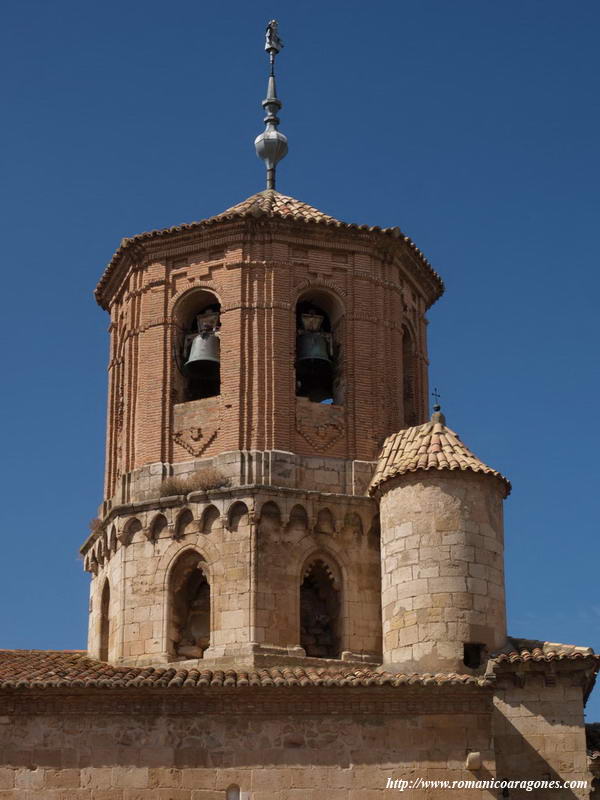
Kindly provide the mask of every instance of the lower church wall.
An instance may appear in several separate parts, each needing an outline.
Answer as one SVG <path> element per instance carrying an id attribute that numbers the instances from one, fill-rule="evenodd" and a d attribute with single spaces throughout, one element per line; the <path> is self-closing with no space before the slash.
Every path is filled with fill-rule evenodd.
<path id="1" fill-rule="evenodd" d="M 82 690 L 58 695 L 48 691 L 26 698 L 18 692 L 0 707 L 0 796 L 4 800 L 196 800 L 226 800 L 228 787 L 237 786 L 246 800 L 375 800 L 389 795 L 388 779 L 472 780 L 496 775 L 491 736 L 492 695 L 484 688 L 456 687 L 450 691 L 436 686 L 416 689 L 373 687 L 345 689 L 263 689 L 134 691 Z M 473 772 L 464 767 L 468 751 L 481 753 L 482 768 Z M 448 798 L 448 790 L 411 791 L 410 797 Z M 468 790 L 472 800 L 497 796 L 486 790 Z"/>
<path id="2" fill-rule="evenodd" d="M 565 781 L 588 780 L 589 788 L 551 791 L 544 793 L 557 798 L 586 798 L 590 796 L 591 778 L 588 774 L 584 717 L 583 688 L 577 684 L 578 675 L 550 676 L 555 685 L 548 685 L 548 673 L 539 672 L 535 674 L 526 673 L 516 685 L 511 678 L 501 678 L 494 697 L 495 708 L 493 725 L 499 775 L 508 780 L 521 779 L 541 779 Z M 510 799 L 530 798 L 536 794 L 523 790 L 512 790 Z"/>

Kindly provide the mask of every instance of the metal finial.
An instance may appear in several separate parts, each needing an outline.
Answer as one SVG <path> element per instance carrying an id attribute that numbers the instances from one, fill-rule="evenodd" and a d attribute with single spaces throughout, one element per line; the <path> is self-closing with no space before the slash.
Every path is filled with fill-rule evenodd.
<path id="1" fill-rule="evenodd" d="M 266 112 L 264 120 L 266 125 L 265 131 L 255 139 L 255 145 L 257 156 L 265 162 L 267 173 L 267 189 L 275 189 L 275 171 L 277 163 L 288 153 L 287 137 L 276 129 L 279 124 L 277 113 L 283 105 L 276 95 L 275 74 L 275 57 L 284 46 L 278 34 L 278 24 L 276 20 L 271 20 L 266 27 L 265 48 L 269 55 L 270 63 L 270 72 L 268 82 L 267 97 L 262 101 L 262 105 Z"/>
<path id="2" fill-rule="evenodd" d="M 435 388 L 431 394 L 434 400 L 433 411 L 431 418 L 431 423 L 439 423 L 445 426 L 446 422 L 445 416 L 441 412 L 441 407 L 440 402 L 441 397 L 439 393 L 437 388 Z"/>

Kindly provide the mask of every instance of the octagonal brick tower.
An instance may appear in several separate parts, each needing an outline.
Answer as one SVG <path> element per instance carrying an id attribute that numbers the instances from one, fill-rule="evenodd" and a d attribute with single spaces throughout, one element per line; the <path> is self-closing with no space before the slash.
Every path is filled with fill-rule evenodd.
<path id="1" fill-rule="evenodd" d="M 263 191 L 211 219 L 125 238 L 95 289 L 97 301 L 111 315 L 105 493 L 96 527 L 81 548 L 86 567 L 92 574 L 89 638 L 90 654 L 116 663 L 141 664 L 194 660 L 225 664 L 325 658 L 377 661 L 381 658 L 380 576 L 377 505 L 366 493 L 382 443 L 392 432 L 427 419 L 427 356 L 425 311 L 443 292 L 442 282 L 418 249 L 400 230 L 346 224 L 275 190 Z"/>

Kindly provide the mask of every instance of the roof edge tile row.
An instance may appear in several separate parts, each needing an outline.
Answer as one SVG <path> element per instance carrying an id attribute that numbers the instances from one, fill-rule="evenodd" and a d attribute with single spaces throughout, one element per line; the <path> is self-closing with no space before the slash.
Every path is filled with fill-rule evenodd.
<path id="1" fill-rule="evenodd" d="M 96 299 L 100 304 L 103 291 L 122 256 L 137 243 L 183 232 L 196 230 L 224 222 L 266 216 L 307 224 L 323 225 L 340 229 L 376 233 L 387 235 L 404 242 L 415 255 L 437 287 L 437 298 L 444 292 L 444 283 L 417 245 L 397 227 L 386 228 L 343 222 L 332 217 L 307 204 L 273 190 L 264 190 L 231 207 L 220 214 L 201 220 L 153 230 L 122 239 L 119 247 L 106 267 L 95 290 Z"/>

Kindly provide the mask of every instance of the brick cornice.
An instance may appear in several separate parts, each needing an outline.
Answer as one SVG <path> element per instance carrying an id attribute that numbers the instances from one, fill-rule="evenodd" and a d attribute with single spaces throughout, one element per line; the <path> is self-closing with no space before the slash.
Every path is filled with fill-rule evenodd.
<path id="1" fill-rule="evenodd" d="M 443 282 L 414 243 L 397 228 L 384 229 L 342 224 L 334 225 L 327 223 L 272 216 L 255 218 L 251 217 L 214 221 L 205 221 L 162 231 L 155 231 L 132 238 L 124 240 L 99 281 L 95 294 L 99 305 L 108 310 L 110 299 L 125 268 L 130 267 L 137 268 L 146 266 L 154 260 L 160 261 L 193 252 L 203 245 L 226 244 L 235 241 L 247 245 L 266 232 L 272 240 L 282 234 L 297 239 L 301 230 L 301 241 L 305 243 L 313 241 L 318 245 L 325 242 L 343 248 L 352 249 L 357 247 L 372 252 L 385 263 L 392 263 L 397 253 L 410 256 L 402 261 L 403 266 L 410 268 L 411 276 L 426 294 L 428 307 L 444 292 Z"/>
<path id="2" fill-rule="evenodd" d="M 374 686 L 352 687 L 214 687 L 173 690 L 169 689 L 130 687 L 115 690 L 95 688 L 0 689 L 0 715 L 21 717 L 29 714 L 58 716 L 71 714 L 102 716 L 108 714 L 150 716 L 173 713 L 179 716 L 260 714 L 328 716 L 332 714 L 407 715 L 440 714 L 489 714 L 492 710 L 493 686 L 410 686 L 396 687 Z"/>

